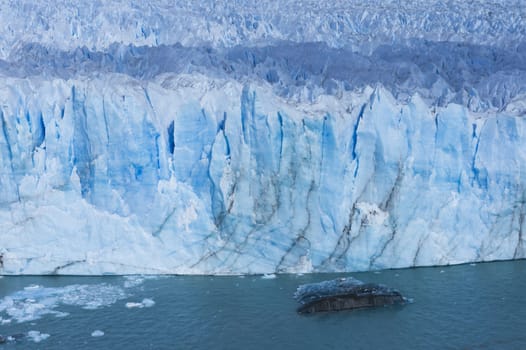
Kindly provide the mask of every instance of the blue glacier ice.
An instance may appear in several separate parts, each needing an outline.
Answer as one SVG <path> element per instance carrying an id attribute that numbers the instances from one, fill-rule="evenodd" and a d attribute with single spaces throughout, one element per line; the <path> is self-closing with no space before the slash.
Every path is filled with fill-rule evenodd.
<path id="1" fill-rule="evenodd" d="M 351 271 L 525 258 L 526 172 L 526 8 L 521 1 L 508 0 L 504 4 L 425 1 L 402 5 L 395 1 L 321 3 L 310 1 L 285 3 L 208 1 L 175 5 L 159 0 L 138 5 L 128 0 L 104 2 L 34 2 L 26 0 L 0 3 L 0 21 L 7 28 L 0 37 L 0 274 L 65 274 L 148 273 L 217 274 Z"/>

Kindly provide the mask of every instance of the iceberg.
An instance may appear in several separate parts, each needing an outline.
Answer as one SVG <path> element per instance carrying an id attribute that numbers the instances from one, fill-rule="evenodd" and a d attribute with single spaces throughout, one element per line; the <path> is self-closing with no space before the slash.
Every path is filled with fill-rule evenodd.
<path id="1" fill-rule="evenodd" d="M 175 5 L 159 0 L 137 5 L 128 0 L 103 3 L 28 1 L 0 3 L 0 20 L 7 29 L 0 39 L 0 274 L 258 274 L 356 271 L 525 258 L 526 172 L 526 76 L 525 7 L 511 13 L 503 6 L 481 2 L 418 2 L 402 5 L 394 1 L 321 4 L 313 1 L 285 4 L 249 1 L 244 4 L 211 1 Z M 302 10 L 307 17 L 290 15 Z"/>
<path id="2" fill-rule="evenodd" d="M 390 288 L 382 284 L 366 283 L 350 277 L 313 283 L 300 285 L 294 294 L 294 298 L 301 304 L 296 311 L 301 314 L 332 311 L 353 310 L 358 309 L 392 305 L 401 305 L 410 302 L 410 300 L 402 296 L 398 290 Z"/>

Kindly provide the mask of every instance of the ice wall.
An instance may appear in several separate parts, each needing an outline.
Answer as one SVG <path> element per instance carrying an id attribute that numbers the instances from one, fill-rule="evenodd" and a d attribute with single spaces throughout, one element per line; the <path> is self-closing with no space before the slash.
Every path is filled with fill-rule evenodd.
<path id="1" fill-rule="evenodd" d="M 275 14 L 247 27 L 247 18 L 260 18 L 262 9 L 254 4 L 218 4 L 216 18 L 210 3 L 205 16 L 189 5 L 174 6 L 155 1 L 144 10 L 122 1 L 89 6 L 84 3 L 43 7 L 38 4 L 3 2 L 0 15 L 10 29 L 0 40 L 3 58 L 0 62 L 0 274 L 209 273 L 218 274 L 327 271 L 348 271 L 521 258 L 526 257 L 524 243 L 526 191 L 525 183 L 526 47 L 524 40 L 524 7 L 520 7 L 504 22 L 505 10 L 498 4 L 454 4 L 449 10 L 434 2 L 422 15 L 423 4 L 401 7 L 380 22 L 381 6 L 340 4 L 342 27 L 331 27 L 334 3 L 309 14 L 319 22 L 318 32 L 306 31 L 304 20 Z M 14 21 L 5 10 L 24 11 L 39 21 Z M 381 22 L 397 23 L 400 36 L 389 38 Z M 190 43 L 183 34 L 191 27 L 200 39 Z M 62 16 L 71 20 L 71 33 L 62 31 Z M 193 26 L 169 27 L 179 17 Z M 211 28 L 219 22 L 225 27 L 221 37 Z M 140 22 L 146 36 L 133 35 Z M 236 8 L 243 21 L 225 22 L 227 18 L 236 18 Z M 378 35 L 356 32 L 378 30 Z"/>

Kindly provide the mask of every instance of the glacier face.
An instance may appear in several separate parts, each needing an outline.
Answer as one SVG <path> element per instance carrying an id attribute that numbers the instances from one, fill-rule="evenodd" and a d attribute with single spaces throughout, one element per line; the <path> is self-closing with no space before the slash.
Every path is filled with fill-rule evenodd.
<path id="1" fill-rule="evenodd" d="M 52 4 L 8 1 L 0 5 L 0 19 L 8 28 L 0 41 L 0 274 L 206 273 L 217 274 L 328 271 L 347 271 L 525 258 L 526 167 L 526 76 L 525 9 L 521 2 L 507 2 L 518 9 L 510 14 L 505 5 L 480 2 L 448 4 L 421 2 L 402 6 L 389 2 L 321 5 L 313 2 L 274 5 L 273 12 L 258 1 L 169 5 L 162 0 L 139 6 L 127 1 Z M 291 16 L 301 8 L 307 17 Z"/>

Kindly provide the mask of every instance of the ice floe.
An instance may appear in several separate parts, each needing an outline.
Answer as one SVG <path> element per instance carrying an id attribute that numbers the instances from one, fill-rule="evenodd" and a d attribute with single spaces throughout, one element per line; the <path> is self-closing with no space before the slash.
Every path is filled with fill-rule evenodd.
<path id="1" fill-rule="evenodd" d="M 32 330 L 27 333 L 28 340 L 29 339 L 37 343 L 41 342 L 41 341 L 46 339 L 50 337 L 50 335 L 48 334 L 39 332 L 39 331 Z"/>
<path id="2" fill-rule="evenodd" d="M 0 299 L 0 313 L 5 313 L 10 317 L 6 319 L 1 319 L 0 323 L 9 322 L 13 319 L 18 322 L 25 322 L 37 320 L 46 315 L 53 315 L 57 317 L 63 317 L 69 314 L 55 309 L 63 305 L 80 307 L 86 309 L 96 309 L 110 305 L 129 296 L 122 287 L 103 283 L 100 284 L 86 284 L 82 285 L 78 284 L 51 288 L 35 285 L 28 286 L 22 290 L 13 293 Z"/>

